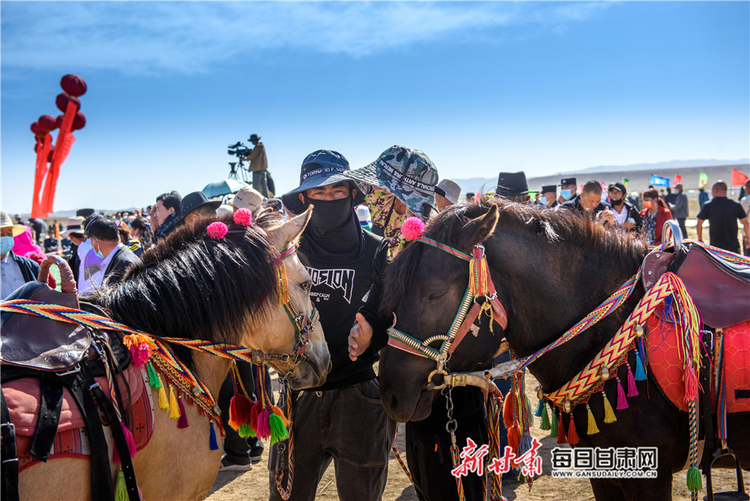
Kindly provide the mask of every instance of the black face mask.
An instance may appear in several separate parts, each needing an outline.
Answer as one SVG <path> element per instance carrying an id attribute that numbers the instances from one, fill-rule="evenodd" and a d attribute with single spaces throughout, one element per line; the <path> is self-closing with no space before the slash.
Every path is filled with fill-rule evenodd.
<path id="1" fill-rule="evenodd" d="M 350 196 L 344 199 L 330 201 L 306 199 L 304 204 L 305 210 L 312 204 L 314 207 L 310 223 L 305 230 L 301 245 L 302 253 L 311 257 L 326 260 L 352 260 L 361 259 L 365 250 L 363 230 L 353 209 L 354 199 Z"/>
<path id="2" fill-rule="evenodd" d="M 347 198 L 329 201 L 325 200 L 313 200 L 306 197 L 304 208 L 307 209 L 310 205 L 314 205 L 311 219 L 311 223 L 321 228 L 329 231 L 333 231 L 338 229 L 347 222 L 353 210 L 353 199 L 349 195 Z"/>
<path id="3" fill-rule="evenodd" d="M 617 207 L 623 204 L 624 203 L 624 199 L 619 199 L 621 200 L 611 200 L 611 205 Z"/>

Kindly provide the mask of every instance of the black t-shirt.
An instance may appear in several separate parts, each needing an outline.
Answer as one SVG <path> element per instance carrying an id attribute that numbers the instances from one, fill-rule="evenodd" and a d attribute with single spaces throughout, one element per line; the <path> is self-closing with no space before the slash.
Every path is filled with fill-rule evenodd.
<path id="1" fill-rule="evenodd" d="M 362 230 L 364 237 L 365 252 L 359 259 L 345 261 L 332 255 L 330 259 L 305 253 L 305 242 L 304 237 L 300 248 L 301 258 L 312 278 L 311 300 L 320 313 L 321 324 L 323 328 L 331 357 L 332 369 L 329 373 L 325 384 L 314 390 L 328 390 L 340 388 L 376 378 L 372 366 L 378 359 L 377 351 L 369 351 L 358 358 L 355 363 L 350 360 L 348 352 L 348 338 L 351 328 L 355 322 L 355 315 L 362 305 L 373 282 L 386 265 L 387 245 L 383 239 L 369 232 Z"/>
<path id="2" fill-rule="evenodd" d="M 739 203 L 726 197 L 714 197 L 711 201 L 706 203 L 699 213 L 697 218 L 701 220 L 708 220 L 710 225 L 709 232 L 711 245 L 729 251 L 739 253 L 740 249 L 738 237 L 738 231 L 737 220 L 746 218 L 747 214 Z"/>

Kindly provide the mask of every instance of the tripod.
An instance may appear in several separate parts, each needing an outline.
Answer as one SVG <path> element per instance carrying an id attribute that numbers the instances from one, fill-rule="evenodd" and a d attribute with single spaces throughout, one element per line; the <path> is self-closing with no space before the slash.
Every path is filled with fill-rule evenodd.
<path id="1" fill-rule="evenodd" d="M 250 172 L 248 168 L 246 168 L 241 157 L 238 157 L 238 162 L 229 162 L 230 168 L 229 179 L 241 180 L 246 183 L 251 184 L 252 182 Z"/>

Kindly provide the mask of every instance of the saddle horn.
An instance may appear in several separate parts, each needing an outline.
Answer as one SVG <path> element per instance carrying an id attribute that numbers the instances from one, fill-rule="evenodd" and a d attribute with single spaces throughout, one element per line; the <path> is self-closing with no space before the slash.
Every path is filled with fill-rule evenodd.
<path id="1" fill-rule="evenodd" d="M 63 293 L 77 293 L 77 286 L 71 269 L 68 263 L 62 257 L 56 256 L 48 256 L 41 264 L 39 274 L 38 281 L 47 284 L 50 266 L 53 264 L 57 264 L 61 277 L 61 289 Z"/>

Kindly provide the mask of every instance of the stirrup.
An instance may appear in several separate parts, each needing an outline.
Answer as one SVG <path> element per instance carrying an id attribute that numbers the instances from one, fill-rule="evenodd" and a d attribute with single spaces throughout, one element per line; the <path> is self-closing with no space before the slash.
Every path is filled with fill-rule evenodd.
<path id="1" fill-rule="evenodd" d="M 745 493 L 744 483 L 741 463 L 738 457 L 731 448 L 726 447 L 726 441 L 722 439 L 721 447 L 714 452 L 712 461 L 708 470 L 706 487 L 707 491 L 707 495 L 703 499 L 706 501 L 745 501 L 750 500 L 750 496 Z M 713 493 L 711 471 L 716 461 L 727 456 L 734 458 L 737 475 L 737 491 L 729 491 Z"/>

